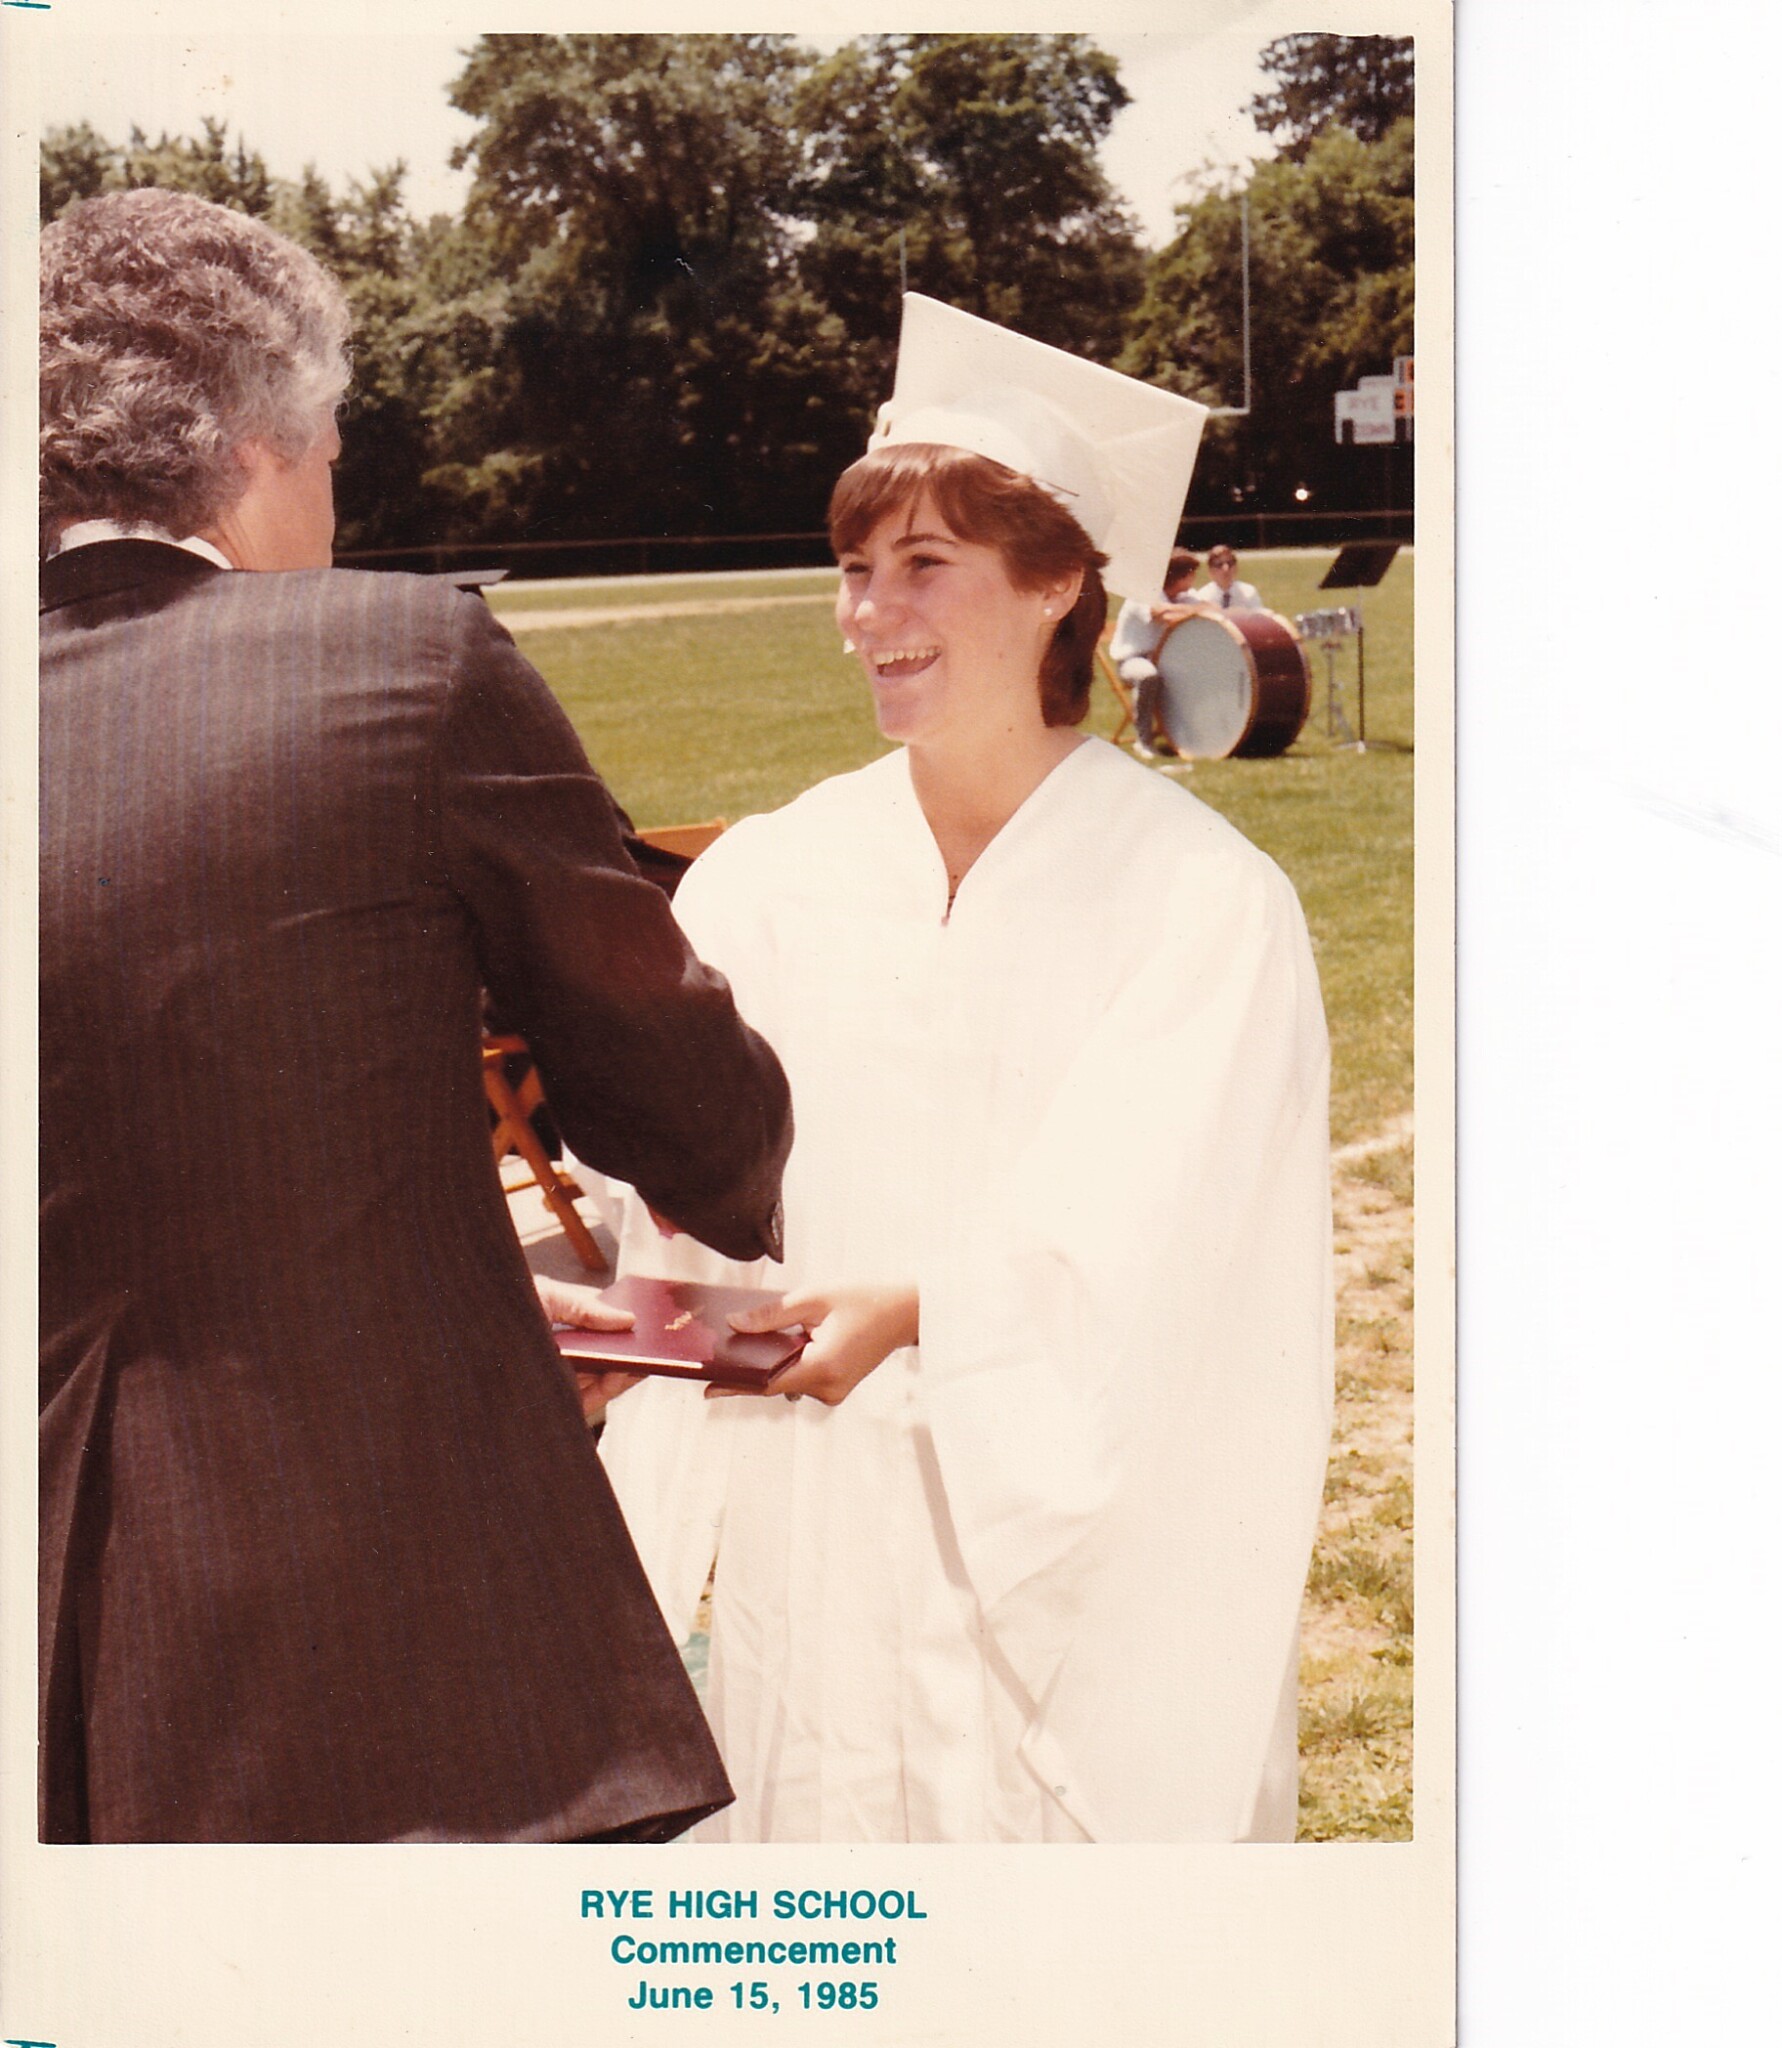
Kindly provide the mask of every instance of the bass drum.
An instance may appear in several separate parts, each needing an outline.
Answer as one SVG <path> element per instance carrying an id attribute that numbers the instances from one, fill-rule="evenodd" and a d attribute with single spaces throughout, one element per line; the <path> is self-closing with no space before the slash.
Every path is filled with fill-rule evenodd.
<path id="1" fill-rule="evenodd" d="M 1203 758 L 1275 756 L 1285 751 L 1299 735 L 1310 713 L 1310 672 L 1299 637 L 1286 619 L 1266 610 L 1235 610 L 1194 616 L 1168 629 L 1154 657 L 1161 679 L 1158 717 L 1180 754 Z"/>

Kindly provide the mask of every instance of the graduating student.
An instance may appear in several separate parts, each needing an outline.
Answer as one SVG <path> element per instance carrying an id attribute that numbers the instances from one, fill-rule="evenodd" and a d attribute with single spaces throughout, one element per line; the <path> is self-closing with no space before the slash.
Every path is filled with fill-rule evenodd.
<path id="1" fill-rule="evenodd" d="M 685 1629 L 716 1551 L 709 1713 L 739 1799 L 710 1829 L 728 1840 L 1286 1840 L 1294 1833 L 1298 1611 L 1320 1499 L 1333 1392 L 1325 1023 L 1302 914 L 1285 876 L 1208 807 L 1080 732 L 1109 579 L 1127 592 L 1160 587 L 1201 429 L 1203 409 L 918 297 L 907 298 L 894 400 L 830 506 L 841 577 L 837 611 L 895 752 L 728 833 L 694 866 L 675 905 L 694 944 L 732 979 L 742 1013 L 777 1047 L 792 1080 L 798 1134 L 787 1175 L 785 1263 L 730 1266 L 629 1216 L 623 1254 L 635 1270 L 783 1286 L 775 1326 L 803 1319 L 815 1339 L 771 1396 L 702 1401 L 682 1384 L 655 1382 L 613 1405 L 609 1466 L 673 1630 Z"/>

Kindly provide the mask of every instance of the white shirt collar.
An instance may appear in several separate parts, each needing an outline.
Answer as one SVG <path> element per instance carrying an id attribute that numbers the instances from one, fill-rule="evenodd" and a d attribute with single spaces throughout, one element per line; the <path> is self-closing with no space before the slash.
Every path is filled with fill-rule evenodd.
<path id="1" fill-rule="evenodd" d="M 210 542 L 197 536 L 176 538 L 160 527 L 145 523 L 132 524 L 105 519 L 94 519 L 75 523 L 64 529 L 54 551 L 58 556 L 87 545 L 124 539 L 139 539 L 156 541 L 188 551 L 226 570 L 232 570 L 234 566 L 223 553 Z"/>

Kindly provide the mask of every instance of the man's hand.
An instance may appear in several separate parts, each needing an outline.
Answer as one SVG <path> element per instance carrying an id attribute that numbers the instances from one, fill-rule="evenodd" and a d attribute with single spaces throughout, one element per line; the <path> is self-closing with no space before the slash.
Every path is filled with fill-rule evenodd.
<path id="1" fill-rule="evenodd" d="M 859 1287 L 788 1294 L 779 1303 L 730 1317 L 738 1331 L 758 1333 L 804 1326 L 812 1331 L 811 1341 L 801 1356 L 772 1380 L 768 1393 L 796 1400 L 807 1393 L 827 1405 L 837 1405 L 893 1351 L 918 1342 L 920 1301 L 914 1287 Z M 710 1388 L 708 1398 L 719 1398 L 726 1390 Z"/>
<path id="2" fill-rule="evenodd" d="M 533 1276 L 538 1297 L 547 1317 L 554 1323 L 605 1332 L 619 1332 L 632 1328 L 635 1320 L 632 1312 L 607 1304 L 596 1289 L 583 1284 L 564 1282 L 536 1272 Z M 607 1403 L 638 1383 L 640 1376 L 617 1371 L 588 1370 L 576 1363 L 575 1371 L 584 1417 L 591 1423 L 602 1419 Z"/>

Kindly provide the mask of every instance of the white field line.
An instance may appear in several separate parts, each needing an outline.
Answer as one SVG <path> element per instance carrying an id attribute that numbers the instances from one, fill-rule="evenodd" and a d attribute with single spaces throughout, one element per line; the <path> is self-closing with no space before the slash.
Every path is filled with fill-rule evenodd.
<path id="1" fill-rule="evenodd" d="M 796 605 L 834 605 L 831 591 L 805 594 L 722 598 L 646 605 L 509 611 L 496 608 L 496 616 L 511 633 L 552 629 L 562 629 L 753 611 Z"/>
<path id="2" fill-rule="evenodd" d="M 837 573 L 833 564 L 814 563 L 802 566 L 761 569 L 711 569 L 704 571 L 642 572 L 601 576 L 586 574 L 557 577 L 528 577 L 521 573 L 512 574 L 498 587 L 501 593 L 528 590 L 591 590 L 610 591 L 628 588 L 692 587 L 717 581 L 770 583 L 787 581 L 822 574 L 832 579 Z"/>

